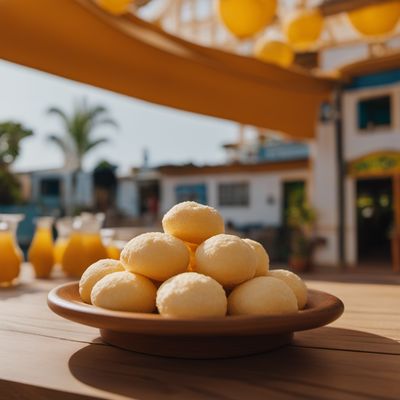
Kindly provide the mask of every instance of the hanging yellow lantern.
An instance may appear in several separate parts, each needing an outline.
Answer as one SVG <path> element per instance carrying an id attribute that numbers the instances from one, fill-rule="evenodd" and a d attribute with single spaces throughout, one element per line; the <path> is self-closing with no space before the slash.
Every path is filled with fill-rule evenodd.
<path id="1" fill-rule="evenodd" d="M 388 34 L 395 28 L 400 16 L 400 1 L 386 1 L 379 4 L 375 4 L 363 7 L 350 12 L 348 14 L 349 19 L 354 28 L 359 32 L 364 35 L 370 36 Z"/>
<path id="2" fill-rule="evenodd" d="M 240 38 L 250 37 L 264 29 L 273 19 L 276 13 L 277 4 L 277 0 L 218 0 L 217 5 L 217 11 L 223 23 L 232 34 Z"/>
<path id="3" fill-rule="evenodd" d="M 307 10 L 300 10 L 296 12 L 285 21 L 284 28 L 285 33 L 289 44 L 298 49 L 307 49 L 317 42 L 320 37 L 324 24 L 324 20 L 318 9 L 309 9 Z"/>
<path id="4" fill-rule="evenodd" d="M 133 0 L 95 0 L 99 7 L 100 7 L 106 11 L 114 15 L 121 15 L 128 12 L 131 4 Z"/>
<path id="5" fill-rule="evenodd" d="M 267 40 L 263 38 L 256 43 L 254 51 L 256 57 L 262 61 L 278 65 L 284 67 L 288 67 L 293 64 L 295 56 L 293 51 L 291 47 L 285 43 L 277 40 Z"/>

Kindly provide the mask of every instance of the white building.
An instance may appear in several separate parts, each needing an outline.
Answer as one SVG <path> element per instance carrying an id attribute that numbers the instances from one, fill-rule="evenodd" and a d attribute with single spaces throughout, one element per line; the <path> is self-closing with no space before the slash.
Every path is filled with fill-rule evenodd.
<path id="1" fill-rule="evenodd" d="M 230 221 L 237 227 L 257 226 L 280 227 L 283 221 L 283 211 L 284 199 L 288 186 L 292 183 L 298 183 L 306 185 L 309 178 L 308 159 L 303 160 L 268 162 L 253 164 L 232 164 L 213 166 L 169 166 L 160 168 L 161 180 L 161 213 L 164 213 L 179 201 L 192 200 L 208 204 L 218 209 L 226 221 Z"/>
<path id="2" fill-rule="evenodd" d="M 341 89 L 341 110 L 340 133 L 333 121 L 319 126 L 315 143 L 313 175 L 313 188 L 312 199 L 319 212 L 318 226 L 320 235 L 327 238 L 326 246 L 318 250 L 317 259 L 319 263 L 336 265 L 342 261 L 349 266 L 364 264 L 390 264 L 399 245 L 390 241 L 394 232 L 399 232 L 400 204 L 399 174 L 400 170 L 400 63 L 397 57 L 390 56 L 379 61 L 374 60 L 358 63 L 343 70 L 352 78 Z M 343 139 L 338 142 L 338 134 Z"/>

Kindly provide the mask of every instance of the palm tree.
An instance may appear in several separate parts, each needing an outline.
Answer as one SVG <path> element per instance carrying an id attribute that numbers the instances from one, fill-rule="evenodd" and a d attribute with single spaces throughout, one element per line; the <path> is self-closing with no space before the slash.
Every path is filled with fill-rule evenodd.
<path id="1" fill-rule="evenodd" d="M 108 111 L 105 107 L 100 105 L 94 106 L 90 106 L 84 100 L 76 104 L 72 113 L 68 114 L 57 107 L 52 107 L 47 110 L 48 114 L 58 116 L 62 122 L 64 133 L 62 136 L 56 135 L 49 135 L 48 139 L 59 147 L 64 154 L 65 160 L 65 167 L 74 171 L 80 171 L 82 168 L 82 162 L 85 155 L 92 150 L 102 144 L 108 142 L 108 138 L 97 138 L 93 137 L 94 131 L 100 127 L 107 125 L 118 129 L 117 123 L 109 115 Z"/>

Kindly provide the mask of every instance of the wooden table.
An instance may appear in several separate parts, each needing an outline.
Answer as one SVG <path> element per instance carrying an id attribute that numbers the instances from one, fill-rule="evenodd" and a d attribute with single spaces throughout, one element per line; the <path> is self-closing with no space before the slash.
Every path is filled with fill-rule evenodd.
<path id="1" fill-rule="evenodd" d="M 51 312 L 46 305 L 47 291 L 64 280 L 62 278 L 49 281 L 33 280 L 30 271 L 26 268 L 20 285 L 14 289 L 0 289 L 0 399 L 127 399 L 246 399 L 400 399 L 400 285 L 373 284 L 309 282 L 309 286 L 333 293 L 345 302 L 346 311 L 340 319 L 328 327 L 296 334 L 292 345 L 272 352 L 255 356 L 223 360 L 180 360 L 155 357 L 132 353 L 108 346 L 99 341 L 97 330 L 64 320 Z"/>

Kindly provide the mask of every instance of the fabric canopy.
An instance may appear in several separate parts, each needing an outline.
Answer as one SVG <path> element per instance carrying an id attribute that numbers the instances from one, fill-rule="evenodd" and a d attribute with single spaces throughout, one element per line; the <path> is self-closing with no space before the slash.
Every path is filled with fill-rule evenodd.
<path id="1" fill-rule="evenodd" d="M 0 0 L 0 58 L 60 76 L 159 104 L 197 113 L 228 119 L 242 123 L 284 132 L 295 137 L 313 137 L 320 103 L 329 98 L 334 82 L 330 80 L 317 78 L 299 70 L 287 70 L 249 58 L 193 44 L 171 35 L 153 25 L 131 15 L 114 17 L 100 10 L 90 0 Z"/>

